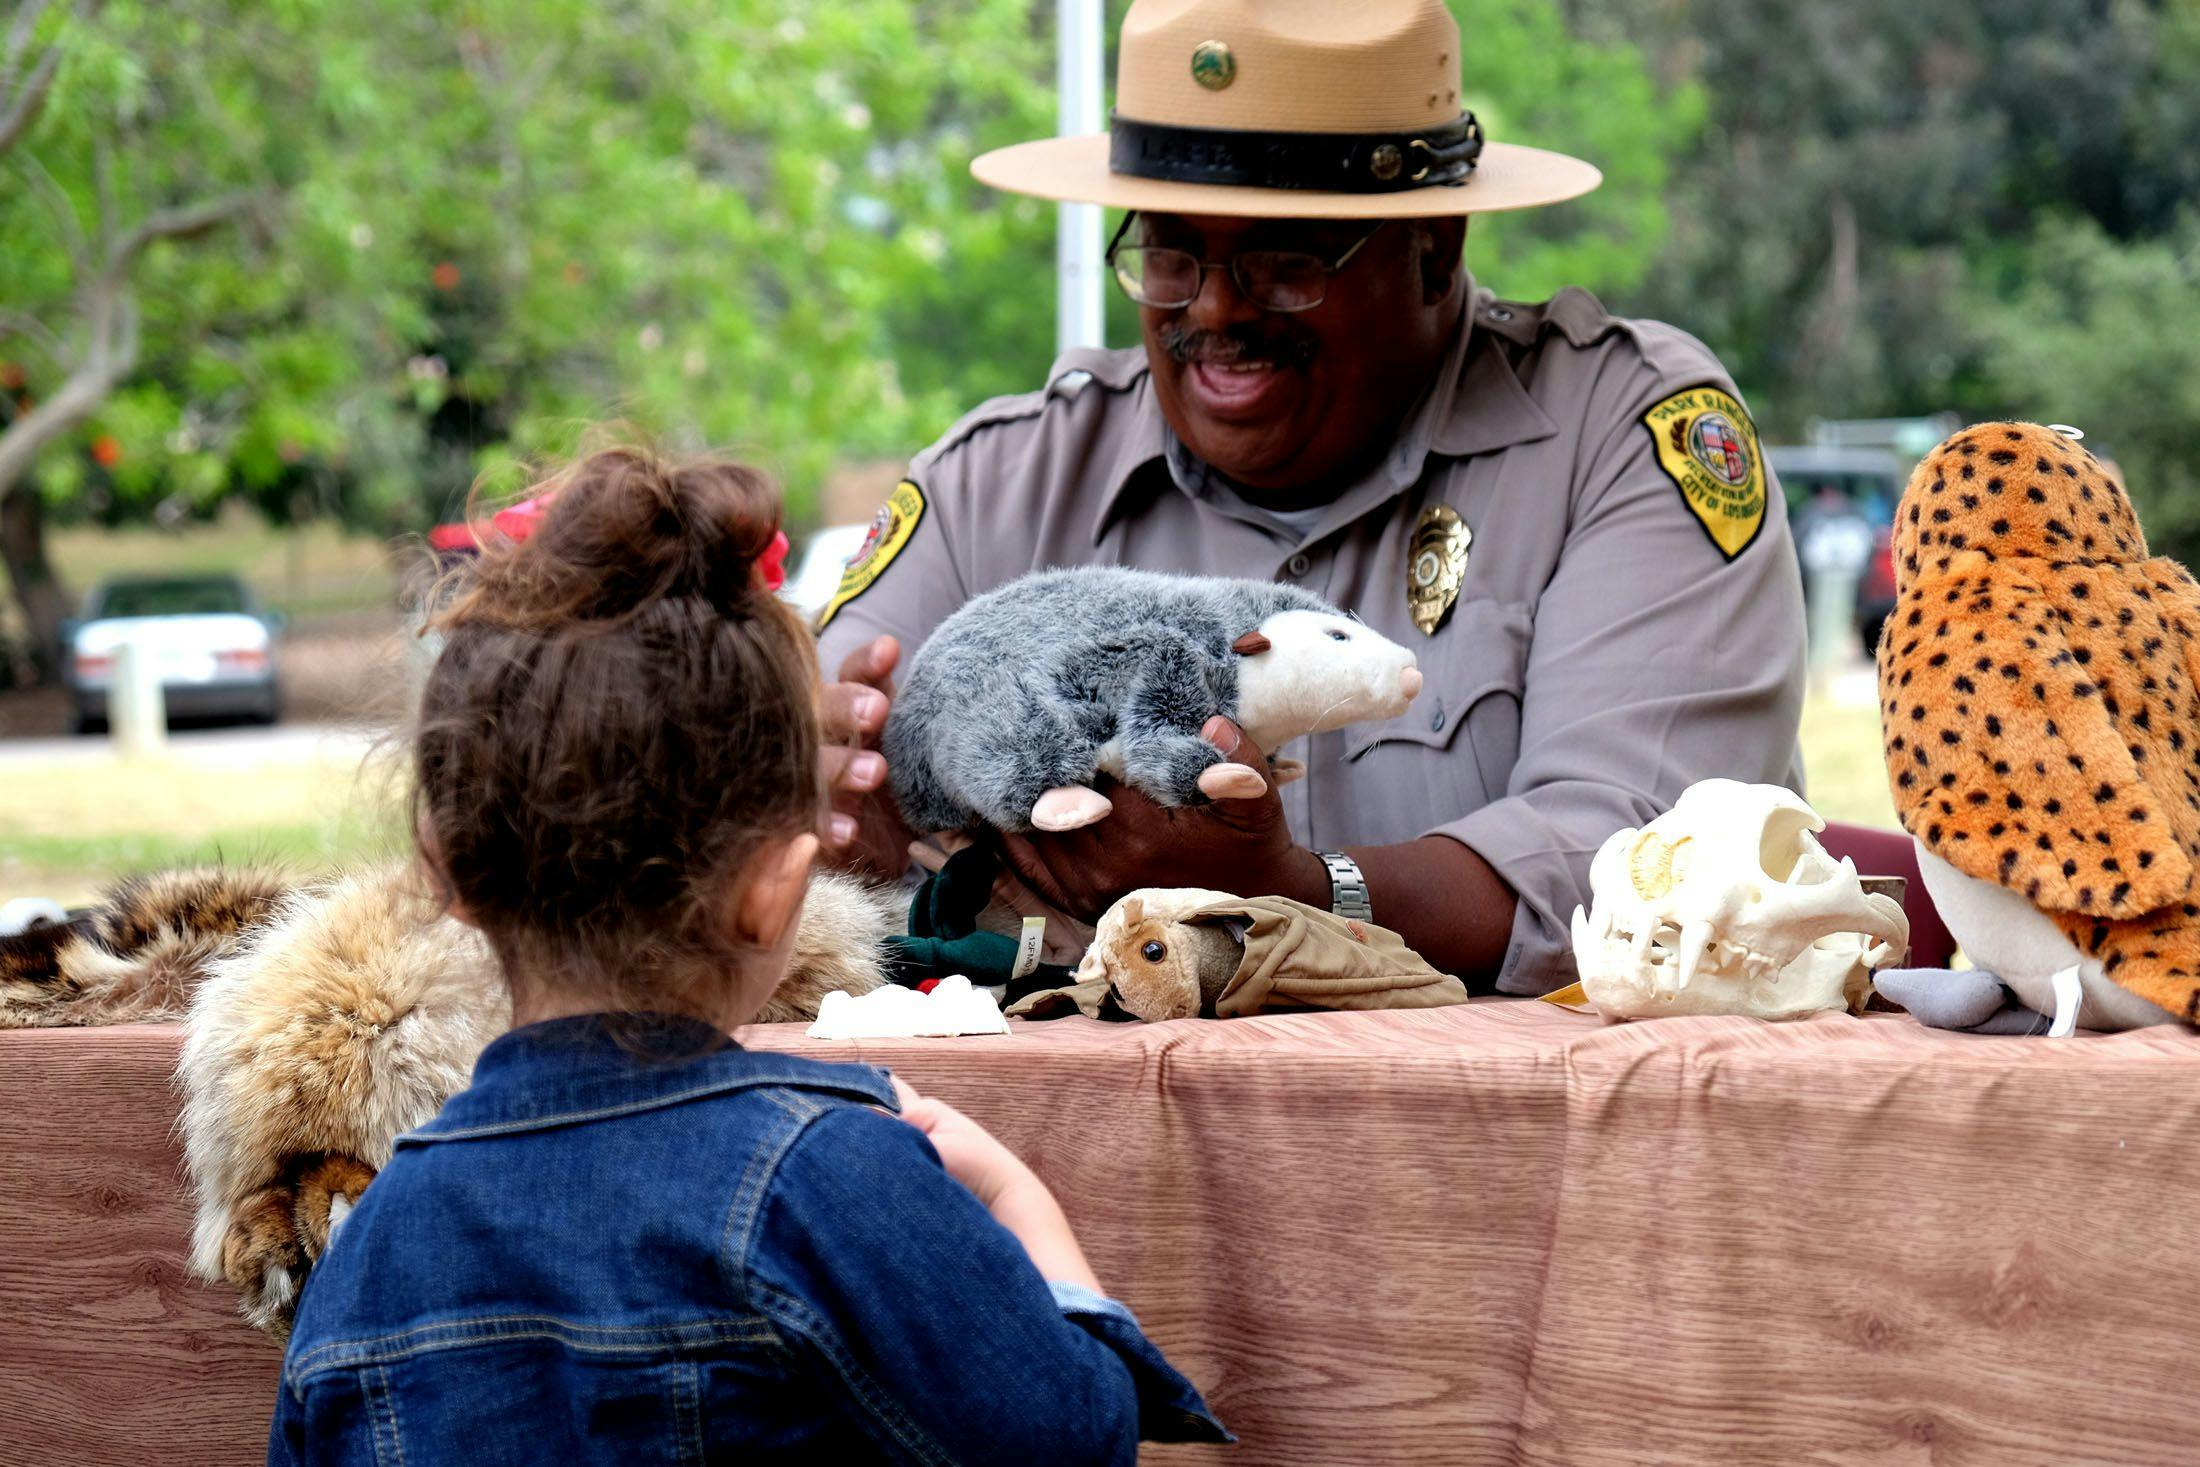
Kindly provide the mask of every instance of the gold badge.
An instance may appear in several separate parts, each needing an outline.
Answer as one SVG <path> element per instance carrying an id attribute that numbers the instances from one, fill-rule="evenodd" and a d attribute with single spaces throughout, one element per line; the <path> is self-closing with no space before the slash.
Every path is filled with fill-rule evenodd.
<path id="1" fill-rule="evenodd" d="M 1236 63 L 1229 46 L 1221 41 L 1212 40 L 1201 43 L 1194 49 L 1191 59 L 1191 73 L 1196 82 L 1205 89 L 1219 91 L 1231 85 L 1236 75 Z"/>
<path id="2" fill-rule="evenodd" d="M 1751 420 L 1739 401 L 1721 390 L 1706 386 L 1675 393 L 1650 408 L 1641 421 L 1651 433 L 1659 465 L 1678 486 L 1685 504 L 1726 559 L 1732 561 L 1756 539 L 1767 509 L 1762 457 Z"/>
<path id="3" fill-rule="evenodd" d="M 1468 563 L 1472 532 L 1458 514 L 1447 505 L 1438 504 L 1422 510 L 1410 543 L 1406 590 L 1409 611 L 1416 626 L 1426 635 L 1434 635 L 1458 598 Z"/>
<path id="4" fill-rule="evenodd" d="M 816 627 L 821 632 L 842 607 L 868 589 L 905 547 L 922 518 L 926 507 L 920 488 L 912 481 L 903 479 L 875 515 L 864 542 L 845 567 L 836 592 L 817 618 Z"/>

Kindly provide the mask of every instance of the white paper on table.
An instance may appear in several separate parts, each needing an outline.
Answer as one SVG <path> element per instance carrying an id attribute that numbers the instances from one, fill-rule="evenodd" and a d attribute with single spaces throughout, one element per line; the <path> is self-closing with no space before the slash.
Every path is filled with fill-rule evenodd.
<path id="1" fill-rule="evenodd" d="M 1010 1033 L 992 992 L 974 987 L 966 976 L 956 975 L 939 980 L 928 993 L 897 985 L 887 985 L 859 997 L 837 990 L 824 995 L 816 1020 L 806 1031 L 809 1038 L 833 1040 L 939 1037 Z"/>

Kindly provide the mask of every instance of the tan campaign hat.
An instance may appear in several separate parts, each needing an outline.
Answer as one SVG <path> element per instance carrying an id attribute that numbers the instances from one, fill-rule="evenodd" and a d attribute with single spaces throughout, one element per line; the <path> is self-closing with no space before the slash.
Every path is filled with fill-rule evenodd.
<path id="1" fill-rule="evenodd" d="M 1387 218 L 1494 212 L 1551 204 L 1587 193 L 1602 181 L 1599 169 L 1561 153 L 1485 140 L 1481 126 L 1461 102 L 1461 32 L 1443 0 L 1134 0 L 1121 32 L 1116 105 L 1108 134 L 1040 140 L 996 150 L 974 160 L 971 171 L 981 182 L 1010 192 L 1124 209 L 1246 217 Z"/>

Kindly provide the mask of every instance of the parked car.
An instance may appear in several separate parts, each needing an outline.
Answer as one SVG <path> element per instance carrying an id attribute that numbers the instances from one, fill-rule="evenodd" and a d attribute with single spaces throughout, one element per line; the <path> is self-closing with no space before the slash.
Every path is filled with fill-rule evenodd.
<path id="1" fill-rule="evenodd" d="M 1847 499 L 1870 524 L 1873 536 L 1871 554 L 1858 581 L 1853 615 L 1855 629 L 1867 658 L 1875 654 L 1879 632 L 1894 603 L 1891 546 L 1892 519 L 1907 477 L 1908 466 L 1901 456 L 1886 449 L 1767 446 L 1766 456 L 1778 477 L 1793 521 L 1806 514 L 1807 508 L 1830 492 Z"/>
<path id="2" fill-rule="evenodd" d="M 67 675 L 78 732 L 96 731 L 107 723 L 109 694 L 122 645 L 135 642 L 155 659 L 168 717 L 236 717 L 271 723 L 279 717 L 280 691 L 274 646 L 281 614 L 262 610 L 249 588 L 232 576 L 119 577 L 100 583 L 87 597 L 82 618 L 65 628 L 70 652 Z"/>

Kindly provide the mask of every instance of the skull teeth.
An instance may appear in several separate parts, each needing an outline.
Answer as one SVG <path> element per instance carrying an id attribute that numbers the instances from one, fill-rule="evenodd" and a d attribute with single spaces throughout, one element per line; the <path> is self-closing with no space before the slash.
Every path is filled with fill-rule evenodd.
<path id="1" fill-rule="evenodd" d="M 1753 978 L 1771 973 L 1774 967 L 1771 959 L 1729 939 L 1704 935 L 1693 949 L 1699 956 L 1695 965 L 1685 963 L 1691 948 L 1679 933 L 1664 938 L 1656 926 L 1647 926 L 1636 932 L 1620 925 L 1615 915 L 1605 914 L 1596 925 L 1601 927 L 1601 936 L 1608 942 L 1628 949 L 1641 961 L 1653 967 L 1678 963 L 1692 972 L 1704 969 L 1721 970 L 1739 968 Z M 1670 931 L 1670 924 L 1662 924 Z"/>

